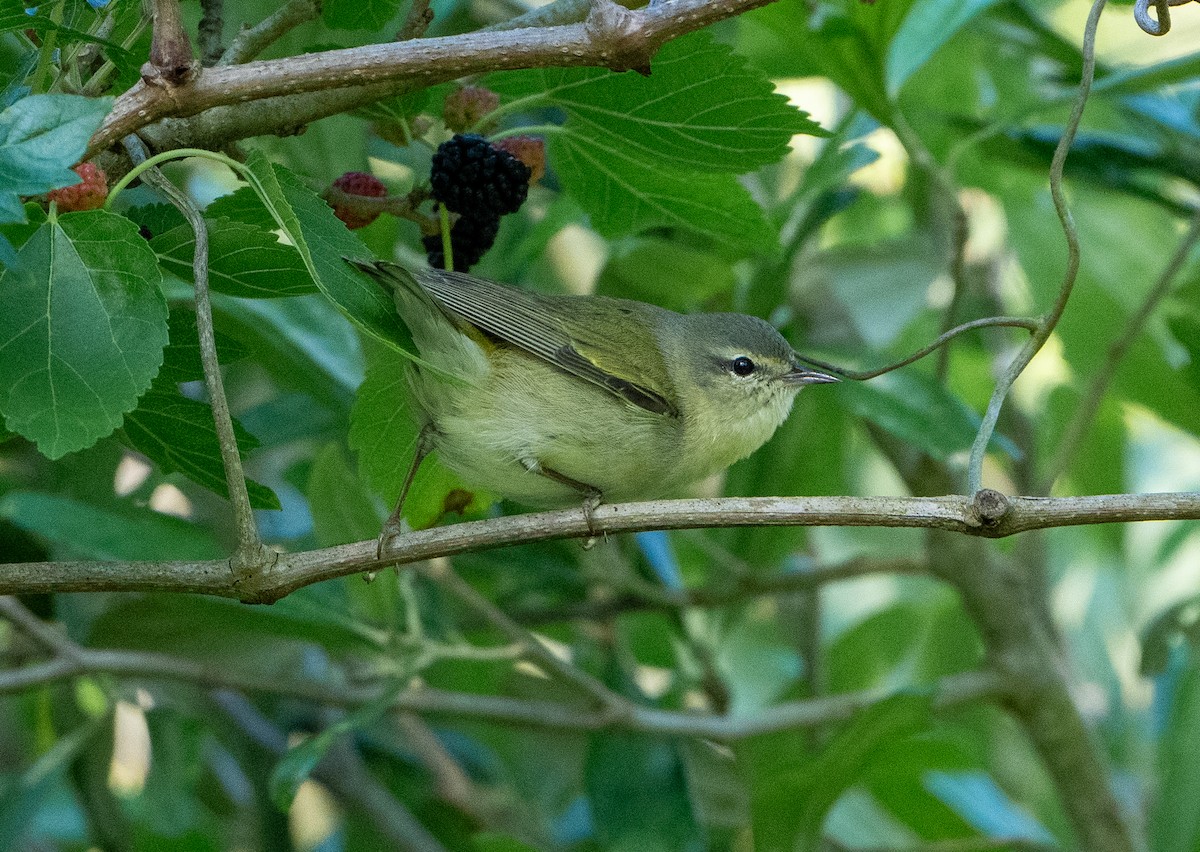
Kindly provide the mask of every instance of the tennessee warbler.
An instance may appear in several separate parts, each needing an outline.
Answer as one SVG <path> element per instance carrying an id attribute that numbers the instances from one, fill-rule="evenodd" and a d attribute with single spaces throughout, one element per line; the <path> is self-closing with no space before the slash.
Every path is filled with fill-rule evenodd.
<path id="1" fill-rule="evenodd" d="M 461 273 L 347 259 L 390 290 L 424 364 L 411 362 L 407 373 L 423 436 L 396 509 L 379 542 L 397 530 L 404 496 L 423 454 L 435 448 L 442 463 L 468 483 L 530 506 L 548 508 L 583 503 L 587 518 L 601 499 L 610 502 L 658 497 L 723 469 L 761 447 L 787 417 L 797 392 L 805 385 L 838 381 L 836 377 L 801 366 L 786 340 L 764 320 L 736 313 L 681 314 L 642 302 L 596 296 L 547 295 L 503 285 Z"/>

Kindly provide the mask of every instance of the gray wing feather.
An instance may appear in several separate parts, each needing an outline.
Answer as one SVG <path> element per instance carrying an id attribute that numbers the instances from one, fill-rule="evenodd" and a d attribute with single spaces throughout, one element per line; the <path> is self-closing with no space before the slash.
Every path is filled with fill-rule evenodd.
<path id="1" fill-rule="evenodd" d="M 560 369 L 592 383 L 645 410 L 658 414 L 678 417 L 678 410 L 667 397 L 638 382 L 616 375 L 600 367 L 577 349 L 571 335 L 556 316 L 556 309 L 567 297 L 542 296 L 464 274 L 439 270 L 422 270 L 415 273 L 421 285 L 440 306 L 488 334 L 541 358 Z"/>

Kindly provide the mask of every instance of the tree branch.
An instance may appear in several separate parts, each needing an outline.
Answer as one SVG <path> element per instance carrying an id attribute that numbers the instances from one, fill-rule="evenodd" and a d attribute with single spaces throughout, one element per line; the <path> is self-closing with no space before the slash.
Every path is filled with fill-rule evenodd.
<path id="1" fill-rule="evenodd" d="M 940 497 L 789 497 L 700 499 L 601 505 L 592 514 L 592 528 L 601 535 L 664 529 L 757 526 L 861 526 L 941 529 L 978 537 L 999 538 L 1034 529 L 1121 522 L 1200 519 L 1200 492 L 1058 498 L 1007 497 L 986 489 L 973 499 L 959 495 Z M 279 556 L 274 566 L 240 584 L 230 572 L 228 560 L 139 561 L 79 561 L 12 563 L 0 566 L 0 594 L 73 591 L 132 591 L 191 592 L 268 603 L 312 583 L 386 566 L 510 545 L 592 535 L 581 511 L 572 509 L 503 517 L 411 532 L 395 537 L 378 557 L 374 540 Z"/>
<path id="2" fill-rule="evenodd" d="M 659 47 L 668 40 L 765 4 L 770 0 L 675 0 L 631 12 L 608 0 L 595 0 L 588 18 L 583 23 L 403 41 L 204 69 L 187 85 L 168 87 L 141 81 L 118 98 L 111 113 L 91 140 L 85 160 L 106 149 L 123 137 L 163 118 L 193 116 L 215 107 L 251 103 L 262 99 L 373 84 L 390 84 L 390 90 L 409 80 L 426 86 L 472 73 L 539 67 L 597 66 L 620 70 L 645 67 Z M 344 105 L 325 114 L 344 111 Z"/>
<path id="3" fill-rule="evenodd" d="M 243 27 L 217 63 L 221 66 L 237 65 L 248 62 L 292 29 L 320 15 L 320 6 L 316 0 L 288 0 L 271 15 L 253 27 Z"/>
<path id="4" fill-rule="evenodd" d="M 728 742 L 785 729 L 815 727 L 843 720 L 892 694 L 890 688 L 877 688 L 778 704 L 752 716 L 730 716 L 667 710 L 629 704 L 625 712 L 615 713 L 609 708 L 590 709 L 584 706 L 473 693 L 455 693 L 427 687 L 414 687 L 395 695 L 391 706 L 394 711 L 484 721 L 527 728 L 564 731 L 631 730 L 666 736 L 702 737 Z M 0 673 L 0 694 L 9 694 L 39 685 L 87 674 L 105 673 L 116 676 L 191 683 L 207 687 L 284 696 L 331 707 L 354 709 L 380 700 L 387 686 L 329 685 L 309 681 L 267 678 L 258 673 L 240 673 L 230 666 L 210 666 L 160 653 L 93 649 L 74 646 L 74 659 L 60 658 Z M 994 672 L 983 670 L 947 676 L 932 687 L 936 707 L 945 708 L 1003 696 L 1010 691 L 1004 680 Z"/>

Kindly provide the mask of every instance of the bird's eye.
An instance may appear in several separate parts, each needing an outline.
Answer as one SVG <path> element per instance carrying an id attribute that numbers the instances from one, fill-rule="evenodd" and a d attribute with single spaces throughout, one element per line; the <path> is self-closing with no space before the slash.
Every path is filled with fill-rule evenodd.
<path id="1" fill-rule="evenodd" d="M 749 357 L 743 356 L 738 356 L 731 363 L 731 368 L 734 374 L 741 376 L 747 376 L 754 372 L 756 365 Z"/>

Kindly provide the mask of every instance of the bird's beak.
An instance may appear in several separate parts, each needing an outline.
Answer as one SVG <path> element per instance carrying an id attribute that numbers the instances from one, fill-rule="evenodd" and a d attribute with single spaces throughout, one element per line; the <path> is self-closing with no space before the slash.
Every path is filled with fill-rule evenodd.
<path id="1" fill-rule="evenodd" d="M 841 381 L 838 377 L 825 373 L 817 371 L 798 365 L 793 365 L 792 369 L 781 377 L 784 382 L 802 386 L 812 384 L 834 383 Z"/>

